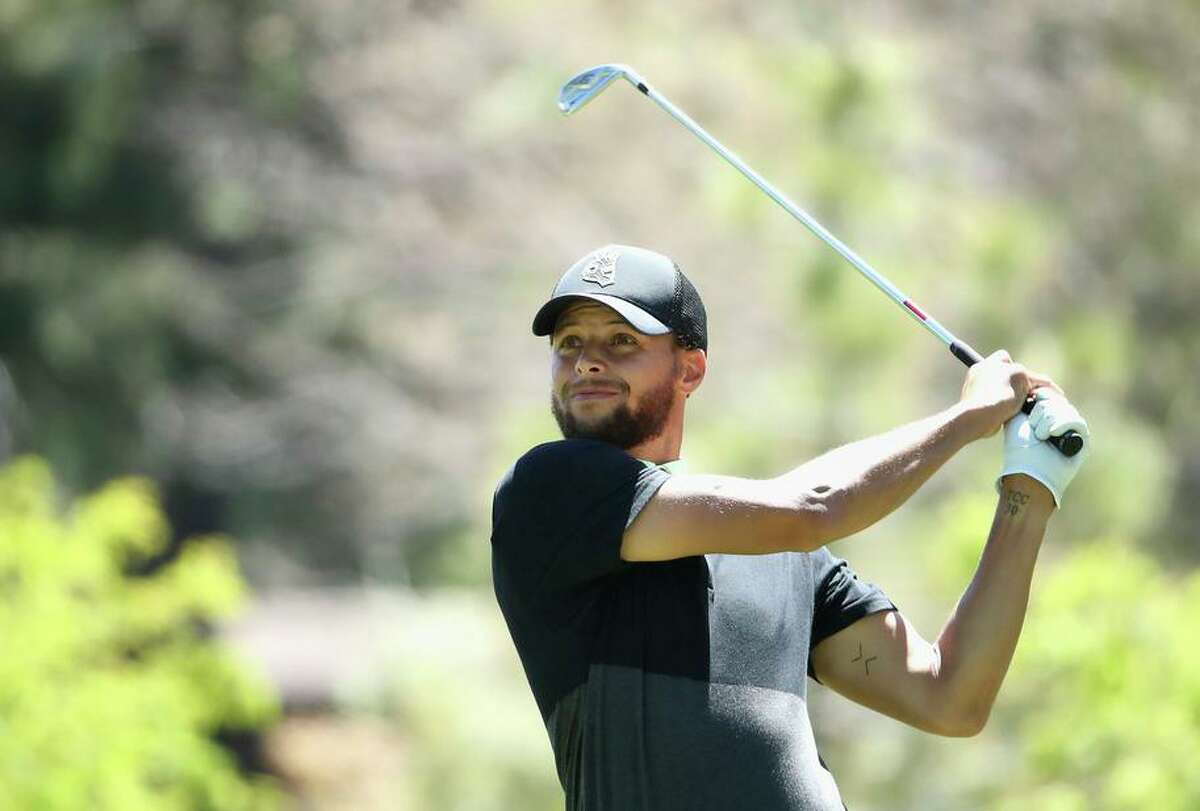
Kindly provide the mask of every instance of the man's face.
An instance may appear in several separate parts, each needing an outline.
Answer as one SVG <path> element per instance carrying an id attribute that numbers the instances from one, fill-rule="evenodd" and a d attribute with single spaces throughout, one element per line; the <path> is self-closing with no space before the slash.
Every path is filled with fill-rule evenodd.
<path id="1" fill-rule="evenodd" d="M 559 318 L 552 336 L 552 411 L 565 438 L 583 437 L 597 439 L 628 449 L 661 434 L 678 396 L 679 361 L 673 335 L 650 336 L 636 331 L 613 310 L 601 304 L 588 302 L 570 306 Z"/>

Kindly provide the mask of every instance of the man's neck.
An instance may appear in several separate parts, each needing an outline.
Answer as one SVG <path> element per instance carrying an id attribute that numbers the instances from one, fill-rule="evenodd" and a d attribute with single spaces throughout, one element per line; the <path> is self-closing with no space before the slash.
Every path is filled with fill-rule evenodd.
<path id="1" fill-rule="evenodd" d="M 675 430 L 667 430 L 658 436 L 627 449 L 628 453 L 636 458 L 658 464 L 669 462 L 679 459 L 682 442 L 682 426 Z"/>

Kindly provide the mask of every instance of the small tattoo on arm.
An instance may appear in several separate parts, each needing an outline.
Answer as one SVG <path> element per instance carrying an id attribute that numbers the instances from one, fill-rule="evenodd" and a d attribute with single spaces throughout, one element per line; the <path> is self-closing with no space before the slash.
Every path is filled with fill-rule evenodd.
<path id="1" fill-rule="evenodd" d="M 877 658 L 876 656 L 869 657 L 864 659 L 864 654 L 862 644 L 859 642 L 859 655 L 850 661 L 853 662 L 863 661 L 866 675 L 869 676 L 869 664 Z"/>
<path id="2" fill-rule="evenodd" d="M 1005 496 L 1005 511 L 1011 516 L 1015 516 L 1019 514 L 1030 499 L 1030 495 L 1017 491 L 1008 491 Z"/>

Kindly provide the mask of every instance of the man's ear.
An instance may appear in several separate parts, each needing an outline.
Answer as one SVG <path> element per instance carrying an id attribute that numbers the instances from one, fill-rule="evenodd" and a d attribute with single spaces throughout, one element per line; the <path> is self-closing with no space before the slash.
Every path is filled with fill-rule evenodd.
<path id="1" fill-rule="evenodd" d="M 686 396 L 690 396 L 701 384 L 706 373 L 707 360 L 705 351 L 700 349 L 682 350 L 680 361 L 681 374 L 680 383 Z"/>

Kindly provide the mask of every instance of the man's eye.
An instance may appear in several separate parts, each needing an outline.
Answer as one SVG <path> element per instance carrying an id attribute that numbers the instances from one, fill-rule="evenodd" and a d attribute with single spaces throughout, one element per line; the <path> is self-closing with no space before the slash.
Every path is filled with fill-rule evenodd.
<path id="1" fill-rule="evenodd" d="M 625 333 L 617 333 L 613 339 L 614 343 L 621 344 L 636 345 L 637 341 L 632 335 Z"/>
<path id="2" fill-rule="evenodd" d="M 579 338 L 576 336 L 565 336 L 559 343 L 559 349 L 567 349 L 574 348 L 579 345 Z"/>

